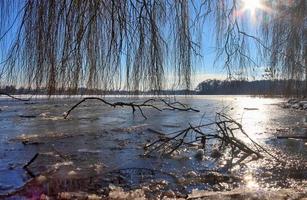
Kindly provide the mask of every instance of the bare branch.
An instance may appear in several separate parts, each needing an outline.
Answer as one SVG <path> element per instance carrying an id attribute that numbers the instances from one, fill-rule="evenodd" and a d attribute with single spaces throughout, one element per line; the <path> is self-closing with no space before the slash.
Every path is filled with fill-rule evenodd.
<path id="1" fill-rule="evenodd" d="M 255 155 L 257 157 L 252 157 L 252 160 L 262 158 L 262 152 L 264 152 L 275 159 L 281 162 L 278 158 L 270 153 L 264 148 L 249 137 L 243 129 L 241 124 L 240 124 L 228 116 L 224 114 L 217 113 L 217 121 L 212 123 L 204 124 L 198 126 L 194 126 L 190 124 L 188 128 L 167 135 L 172 135 L 172 137 L 163 137 L 156 140 L 149 144 L 144 147 L 146 151 L 145 155 L 151 154 L 155 152 L 159 152 L 163 154 L 171 154 L 183 146 L 191 144 L 191 136 L 193 136 L 192 142 L 197 143 L 205 149 L 206 149 L 206 140 L 214 140 L 218 143 L 220 143 L 220 151 L 229 147 L 231 152 L 235 152 L 240 151 L 242 156 L 237 162 L 232 165 L 233 166 L 241 162 L 251 155 Z M 238 134 L 235 131 L 246 136 L 255 147 L 255 148 L 246 143 L 239 139 L 234 135 Z M 209 133 L 204 129 L 209 129 L 213 126 L 217 127 L 215 133 Z"/>
<path id="2" fill-rule="evenodd" d="M 146 120 L 147 118 L 143 112 L 142 108 L 146 108 L 145 107 L 154 109 L 160 111 L 168 109 L 182 111 L 190 111 L 199 112 L 199 110 L 189 107 L 187 107 L 183 104 L 178 102 L 170 103 L 167 102 L 163 99 L 149 99 L 143 102 L 144 103 L 124 102 L 117 102 L 113 103 L 109 102 L 104 99 L 97 97 L 88 97 L 84 98 L 69 109 L 66 113 L 64 117 L 64 119 L 66 119 L 72 111 L 80 105 L 88 100 L 96 100 L 101 101 L 101 102 L 114 108 L 119 107 L 131 107 L 133 112 L 133 114 L 136 110 L 136 107 L 140 112 L 141 114 Z M 168 106 L 165 108 L 159 108 L 158 106 L 151 104 L 155 102 L 161 102 L 166 106 Z M 177 104 L 181 105 L 181 107 L 177 107 L 173 104 Z"/>
<path id="3" fill-rule="evenodd" d="M 1 91 L 0 96 L 2 95 L 7 96 L 13 99 L 20 101 L 30 101 L 32 97 L 28 98 L 29 99 L 24 99 L 16 97 L 7 93 L 2 93 Z"/>

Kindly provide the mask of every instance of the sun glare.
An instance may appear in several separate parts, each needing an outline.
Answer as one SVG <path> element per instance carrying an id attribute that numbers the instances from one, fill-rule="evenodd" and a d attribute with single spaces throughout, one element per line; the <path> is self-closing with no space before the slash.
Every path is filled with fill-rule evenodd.
<path id="1" fill-rule="evenodd" d="M 255 12 L 255 10 L 260 8 L 262 7 L 261 0 L 242 0 L 243 2 L 243 10 L 250 10 L 251 12 Z"/>
<path id="2" fill-rule="evenodd" d="M 241 14 L 242 13 L 247 12 L 249 12 L 252 20 L 255 21 L 256 19 L 256 11 L 260 10 L 264 11 L 269 10 L 262 4 L 262 0 L 241 0 L 242 4 Z"/>

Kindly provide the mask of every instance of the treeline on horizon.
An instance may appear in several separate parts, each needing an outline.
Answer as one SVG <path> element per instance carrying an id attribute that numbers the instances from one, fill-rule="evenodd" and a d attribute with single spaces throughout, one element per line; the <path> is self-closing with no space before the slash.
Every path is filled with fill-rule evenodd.
<path id="1" fill-rule="evenodd" d="M 305 86 L 306 88 L 304 81 L 296 80 L 257 80 L 253 81 L 241 80 L 221 80 L 211 79 L 202 82 L 198 85 L 196 89 L 198 94 L 214 95 L 218 95 L 222 94 L 227 95 L 272 95 L 293 96 L 307 96 Z"/>
<path id="2" fill-rule="evenodd" d="M 197 94 L 204 95 L 271 95 L 294 96 L 307 96 L 307 94 L 304 94 L 305 88 L 304 81 L 290 80 L 257 80 L 253 81 L 241 80 L 222 80 L 210 79 L 199 83 L 195 90 L 161 90 L 137 91 L 115 90 L 107 90 L 82 88 L 78 88 L 77 93 L 72 89 L 59 90 L 55 95 L 71 95 L 75 94 L 80 95 L 144 95 L 148 94 L 171 95 L 184 95 L 188 94 L 197 95 Z M 48 95 L 48 91 L 47 88 L 42 88 L 34 89 L 21 87 L 17 88 L 13 85 L 9 85 L 0 87 L 0 93 L 4 93 L 14 95 L 30 94 L 37 95 Z"/>
<path id="3" fill-rule="evenodd" d="M 152 94 L 161 95 L 177 95 L 196 94 L 198 93 L 194 90 L 160 90 L 139 91 L 117 90 L 109 90 L 95 89 L 91 89 L 83 87 L 77 88 L 77 92 L 74 88 L 68 88 L 64 90 L 58 90 L 52 95 L 154 95 Z M 4 86 L 0 87 L 0 96 L 2 92 L 2 94 L 19 95 L 49 95 L 48 90 L 48 89 L 44 87 L 35 89 L 31 88 L 19 87 L 18 89 L 16 86 L 12 85 L 7 85 L 9 86 Z"/>

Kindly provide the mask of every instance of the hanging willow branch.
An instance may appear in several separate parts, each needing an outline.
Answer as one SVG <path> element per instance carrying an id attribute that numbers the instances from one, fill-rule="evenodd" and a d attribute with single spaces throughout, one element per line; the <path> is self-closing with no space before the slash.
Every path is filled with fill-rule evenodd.
<path id="1" fill-rule="evenodd" d="M 199 112 L 199 110 L 189 107 L 179 102 L 167 102 L 166 100 L 162 99 L 149 99 L 141 103 L 127 102 L 117 102 L 113 103 L 109 102 L 104 99 L 97 97 L 88 97 L 84 98 L 69 109 L 65 114 L 64 119 L 67 119 L 70 113 L 80 105 L 88 100 L 97 100 L 101 102 L 114 108 L 119 107 L 131 107 L 134 114 L 137 108 L 145 119 L 147 119 L 147 118 L 143 112 L 142 108 L 146 108 L 145 107 L 154 109 L 159 111 L 166 110 L 190 111 Z M 159 108 L 158 105 L 154 105 L 155 102 L 161 102 L 167 107 L 163 108 Z M 180 106 L 176 106 L 177 103 Z"/>
<path id="2" fill-rule="evenodd" d="M 165 86 L 164 77 L 170 59 L 167 56 L 171 42 L 167 38 L 179 34 L 180 37 L 176 41 L 176 48 L 180 53 L 176 54 L 178 76 L 183 77 L 186 83 L 186 89 L 190 89 L 190 78 L 192 71 L 191 60 L 194 54 L 199 54 L 197 44 L 193 40 L 190 27 L 189 1 L 170 1 L 158 0 L 154 1 L 124 0 L 98 1 L 94 0 L 78 1 L 74 0 L 58 1 L 46 1 L 26 0 L 22 2 L 22 6 L 15 4 L 10 5 L 4 0 L 0 0 L 0 15 L 8 21 L 13 10 L 19 9 L 18 22 L 14 30 L 18 30 L 13 39 L 6 37 L 12 29 L 0 30 L 1 42 L 9 41 L 12 45 L 6 56 L 7 60 L 3 64 L 3 73 L 0 73 L 0 78 L 8 78 L 13 82 L 17 81 L 13 77 L 21 75 L 22 79 L 18 80 L 20 84 L 36 88 L 46 88 L 49 94 L 53 94 L 57 91 L 70 90 L 75 94 L 79 87 L 84 85 L 88 88 L 98 88 L 106 90 L 124 89 L 136 91 L 143 90 L 161 90 Z M 171 26 L 176 20 L 176 27 Z M 3 22 L 5 28 L 9 26 Z M 171 67 L 171 72 L 175 69 Z M 127 84 L 122 86 L 122 82 Z"/>
<path id="3" fill-rule="evenodd" d="M 76 93 L 79 88 L 85 86 L 90 89 L 142 91 L 147 90 L 159 91 L 171 85 L 184 89 L 191 89 L 191 78 L 196 65 L 196 58 L 206 52 L 201 49 L 204 43 L 215 39 L 216 65 L 223 65 L 227 71 L 228 77 L 243 79 L 266 65 L 271 74 L 271 78 L 283 78 L 297 80 L 306 79 L 306 92 L 307 88 L 306 4 L 306 0 L 286 1 L 282 0 L 268 1 L 261 1 L 262 6 L 257 11 L 257 20 L 248 16 L 251 11 L 244 9 L 244 1 L 238 0 L 222 0 L 212 1 L 180 0 L 176 1 L 166 0 L 100 0 L 85 0 L 41 1 L 34 0 L 14 1 L 0 0 L 0 45 L 4 47 L 1 53 L 0 70 L 0 84 L 11 82 L 16 84 L 33 88 L 46 88 L 50 94 L 66 90 Z M 211 27 L 215 28 L 212 35 L 206 34 Z M 260 53 L 255 52 L 256 47 Z"/>

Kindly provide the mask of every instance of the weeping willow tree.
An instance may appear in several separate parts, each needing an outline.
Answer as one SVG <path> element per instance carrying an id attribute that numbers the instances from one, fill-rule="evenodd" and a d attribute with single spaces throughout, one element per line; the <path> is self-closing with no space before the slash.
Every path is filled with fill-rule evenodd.
<path id="1" fill-rule="evenodd" d="M 6 62 L 5 67 L 9 78 L 21 72 L 26 83 L 33 87 L 47 87 L 50 95 L 58 89 L 65 89 L 69 88 L 76 91 L 79 86 L 86 86 L 90 88 L 117 89 L 125 82 L 127 90 L 162 90 L 164 75 L 170 60 L 165 57 L 169 56 L 173 58 L 175 66 L 168 70 L 178 74 L 178 83 L 189 89 L 190 85 L 192 51 L 197 51 L 196 44 L 192 43 L 190 28 L 189 3 L 185 1 L 172 2 L 162 1 L 135 1 L 117 0 L 111 1 L 89 0 L 45 1 L 27 0 L 21 8 L 20 24 Z M 16 9 L 19 5 L 12 5 L 10 1 L 3 0 L 2 5 L 2 15 L 7 19 L 10 15 L 9 9 Z M 175 51 L 169 51 L 171 42 L 174 46 Z M 168 38 L 171 33 L 172 39 Z"/>
<path id="2" fill-rule="evenodd" d="M 268 66 L 274 77 L 281 71 L 284 78 L 298 80 L 307 79 L 306 60 L 306 20 L 306 0 L 286 1 L 280 0 L 262 1 L 261 5 L 267 9 L 260 9 L 257 13 L 262 19 L 251 29 L 248 17 L 243 13 L 244 5 L 248 0 L 205 0 L 201 1 L 191 0 L 62 0 L 26 0 L 22 1 L 0 0 L 0 26 L 0 42 L 2 46 L 1 61 L 0 75 L 1 83 L 13 82 L 33 88 L 47 87 L 49 94 L 69 89 L 75 93 L 79 87 L 96 88 L 107 90 L 113 90 L 124 89 L 132 91 L 147 90 L 161 90 L 171 81 L 178 88 L 190 89 L 196 59 L 206 52 L 202 50 L 204 38 L 215 39 L 217 63 L 222 63 L 226 70 L 229 78 L 243 78 L 260 66 Z M 205 34 L 206 31 L 214 26 L 214 35 Z M 257 47 L 258 53 L 253 49 Z"/>
<path id="3" fill-rule="evenodd" d="M 269 68 L 275 78 L 277 71 L 281 72 L 283 77 L 289 80 L 289 83 L 286 89 L 286 94 L 291 94 L 292 90 L 301 91 L 306 97 L 307 93 L 307 8 L 307 0 L 297 0 L 295 1 L 268 1 L 268 6 L 273 10 L 264 16 L 270 20 L 266 23 L 262 24 L 262 32 L 263 38 L 266 43 L 260 43 L 262 46 L 265 53 L 268 57 L 270 62 Z M 304 80 L 305 78 L 305 85 L 298 85 Z"/>

